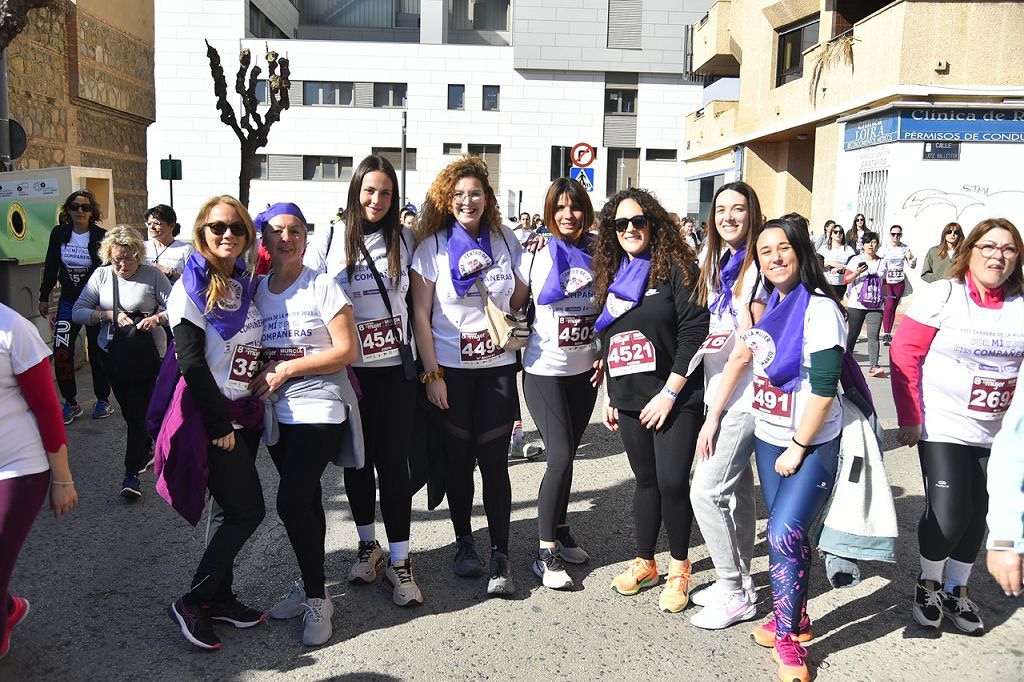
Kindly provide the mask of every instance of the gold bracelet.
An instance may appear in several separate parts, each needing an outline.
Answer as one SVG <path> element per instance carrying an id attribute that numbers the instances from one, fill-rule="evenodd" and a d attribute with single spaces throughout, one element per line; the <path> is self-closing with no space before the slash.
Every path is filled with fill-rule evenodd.
<path id="1" fill-rule="evenodd" d="M 428 372 L 421 372 L 420 377 L 421 383 L 428 384 L 440 379 L 444 379 L 444 369 L 442 366 L 438 366 L 435 370 Z"/>
<path id="2" fill-rule="evenodd" d="M 51 480 L 50 483 L 51 485 L 54 484 L 65 486 L 74 485 L 74 480 L 66 482 L 61 481 Z"/>

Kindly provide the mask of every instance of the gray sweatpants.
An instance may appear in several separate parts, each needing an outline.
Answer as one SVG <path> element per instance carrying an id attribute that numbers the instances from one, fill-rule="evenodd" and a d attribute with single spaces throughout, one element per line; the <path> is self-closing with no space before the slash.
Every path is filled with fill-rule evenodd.
<path id="1" fill-rule="evenodd" d="M 750 463 L 754 448 L 754 416 L 748 413 L 733 410 L 723 413 L 712 455 L 709 459 L 697 462 L 693 478 L 690 495 L 694 515 L 707 545 L 719 579 L 732 591 L 741 589 L 743 577 L 749 576 L 755 536 L 756 513 L 753 470 Z"/>

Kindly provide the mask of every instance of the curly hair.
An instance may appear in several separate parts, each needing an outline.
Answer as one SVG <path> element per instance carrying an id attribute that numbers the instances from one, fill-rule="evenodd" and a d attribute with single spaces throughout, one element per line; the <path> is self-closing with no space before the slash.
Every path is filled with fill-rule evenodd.
<path id="1" fill-rule="evenodd" d="M 970 262 L 974 248 L 987 233 L 995 229 L 1004 229 L 1010 233 L 1012 242 L 1018 250 L 1017 261 L 1005 283 L 1005 297 L 1009 298 L 1021 294 L 1024 289 L 1024 274 L 1021 255 L 1024 251 L 1024 243 L 1020 234 L 1015 225 L 1005 218 L 989 218 L 981 221 L 973 228 L 962 245 L 958 247 L 956 257 L 945 277 L 964 283 L 966 274 L 970 268 Z"/>
<path id="2" fill-rule="evenodd" d="M 118 246 L 130 249 L 138 262 L 143 263 L 145 259 L 145 247 L 137 229 L 125 224 L 120 224 L 107 231 L 99 246 L 99 254 L 103 264 L 110 264 L 113 247 Z"/>
<path id="3" fill-rule="evenodd" d="M 619 192 L 609 199 L 602 208 L 598 216 L 599 229 L 591 265 L 593 270 L 598 307 L 603 307 L 607 296 L 608 290 L 626 252 L 621 247 L 613 225 L 617 208 L 624 200 L 631 199 L 640 205 L 644 215 L 649 218 L 651 262 L 649 286 L 670 281 L 672 265 L 677 266 L 686 285 L 691 287 L 697 276 L 696 268 L 692 266 L 695 256 L 692 248 L 682 240 L 680 233 L 664 208 L 650 192 L 637 188 L 631 188 Z"/>
<path id="4" fill-rule="evenodd" d="M 230 282 L 233 272 L 231 268 L 226 268 L 220 259 L 212 254 L 206 240 L 206 223 L 212 209 L 219 204 L 226 204 L 234 208 L 239 217 L 246 226 L 246 243 L 242 254 L 247 264 L 251 263 L 257 242 L 255 226 L 249 212 L 236 198 L 229 195 L 213 196 L 200 207 L 194 226 L 194 244 L 196 249 L 208 262 L 209 283 L 206 294 L 206 308 L 204 314 L 212 311 L 222 301 L 227 299 L 230 291 Z M 255 275 L 250 267 L 250 277 Z"/>
<path id="5" fill-rule="evenodd" d="M 489 227 L 494 232 L 500 234 L 501 224 L 501 215 L 495 194 L 489 182 L 487 165 L 480 157 L 466 155 L 445 167 L 435 178 L 428 191 L 417 223 L 416 236 L 418 241 L 448 228 L 453 224 L 455 218 L 451 211 L 451 195 L 458 181 L 464 178 L 477 178 L 484 187 L 486 198 L 481 224 Z"/>

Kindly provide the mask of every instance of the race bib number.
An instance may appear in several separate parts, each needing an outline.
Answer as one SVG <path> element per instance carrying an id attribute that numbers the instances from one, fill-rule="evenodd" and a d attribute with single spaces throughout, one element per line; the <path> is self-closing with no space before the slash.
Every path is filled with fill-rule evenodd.
<path id="1" fill-rule="evenodd" d="M 257 370 L 259 365 L 261 349 L 255 346 L 245 345 L 236 345 L 232 358 L 226 386 L 236 390 L 248 390 L 249 385 Z"/>
<path id="2" fill-rule="evenodd" d="M 568 352 L 578 352 L 590 349 L 595 341 L 594 325 L 598 316 L 592 315 L 577 316 L 561 315 L 558 318 L 558 347 Z"/>
<path id="3" fill-rule="evenodd" d="M 976 375 L 973 379 L 968 408 L 973 418 L 981 420 L 993 420 L 1002 418 L 1012 400 L 1015 392 L 1016 378 L 980 377 Z"/>
<path id="4" fill-rule="evenodd" d="M 474 332 L 460 332 L 460 364 L 465 367 L 487 365 L 502 357 L 505 351 L 494 344 L 488 330 Z"/>
<path id="5" fill-rule="evenodd" d="M 357 324 L 357 329 L 363 362 L 371 362 L 398 356 L 402 341 L 401 335 L 402 323 L 401 316 L 397 316 L 392 324 L 391 318 L 386 318 L 368 321 Z"/>
<path id="6" fill-rule="evenodd" d="M 293 359 L 304 357 L 307 350 L 303 347 L 289 346 L 291 347 L 271 348 L 263 347 L 260 352 L 260 362 L 267 363 L 275 361 L 281 362 Z"/>
<path id="7" fill-rule="evenodd" d="M 892 284 L 904 281 L 905 277 L 903 267 L 897 268 L 890 266 L 886 271 L 885 278 L 886 282 Z"/>
<path id="8" fill-rule="evenodd" d="M 607 362 L 609 376 L 615 377 L 651 371 L 656 368 L 656 352 L 654 346 L 646 336 L 638 331 L 629 331 L 616 334 L 610 339 Z"/>
<path id="9" fill-rule="evenodd" d="M 74 284 L 78 287 L 88 276 L 89 272 L 87 268 L 67 268 L 67 270 L 69 277 Z"/>
<path id="10" fill-rule="evenodd" d="M 754 379 L 754 390 L 752 406 L 757 412 L 757 417 L 766 422 L 782 426 L 793 426 L 793 395 L 772 386 L 766 377 L 757 375 Z"/>
<path id="11" fill-rule="evenodd" d="M 717 353 L 727 346 L 736 331 L 731 330 L 724 332 L 712 333 L 708 335 L 696 352 L 691 360 L 687 370 L 687 377 L 701 364 L 704 355 L 713 354 Z"/>

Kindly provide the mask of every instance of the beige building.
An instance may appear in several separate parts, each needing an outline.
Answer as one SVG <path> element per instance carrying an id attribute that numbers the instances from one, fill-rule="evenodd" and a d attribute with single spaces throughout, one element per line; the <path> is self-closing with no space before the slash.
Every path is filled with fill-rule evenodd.
<path id="1" fill-rule="evenodd" d="M 141 223 L 147 200 L 146 131 L 155 118 L 153 0 L 58 0 L 53 6 L 31 12 L 27 29 L 13 41 L 7 51 L 10 115 L 25 127 L 29 143 L 25 154 L 14 163 L 17 170 L 63 166 L 83 166 L 111 169 L 115 207 L 103 206 L 108 226 L 114 213 L 120 222 Z"/>
<path id="2" fill-rule="evenodd" d="M 801 0 L 718 0 L 692 29 L 692 73 L 719 80 L 706 87 L 703 107 L 686 117 L 684 158 L 688 163 L 691 203 L 705 217 L 712 192 L 723 183 L 740 178 L 754 186 L 768 218 L 793 210 L 808 216 L 814 230 L 830 217 L 848 228 L 855 212 L 865 213 L 872 228 L 885 230 L 895 222 L 904 225 L 907 242 L 921 253 L 937 240 L 943 223 L 957 219 L 968 229 L 984 216 L 999 215 L 1024 223 L 1024 188 L 1019 177 L 1024 155 L 1024 2 L 1000 2 Z"/>

